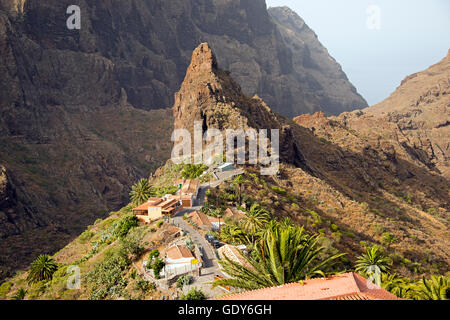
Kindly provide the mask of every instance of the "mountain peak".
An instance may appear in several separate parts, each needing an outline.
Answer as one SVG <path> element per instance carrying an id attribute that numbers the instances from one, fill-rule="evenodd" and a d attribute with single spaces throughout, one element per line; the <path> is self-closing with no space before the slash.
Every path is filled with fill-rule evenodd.
<path id="1" fill-rule="evenodd" d="M 217 69 L 217 60 L 215 55 L 212 49 L 208 43 L 204 42 L 199 45 L 193 52 L 191 62 L 189 67 L 187 73 L 193 72 L 202 74 L 203 73 L 208 73 L 212 72 Z"/>

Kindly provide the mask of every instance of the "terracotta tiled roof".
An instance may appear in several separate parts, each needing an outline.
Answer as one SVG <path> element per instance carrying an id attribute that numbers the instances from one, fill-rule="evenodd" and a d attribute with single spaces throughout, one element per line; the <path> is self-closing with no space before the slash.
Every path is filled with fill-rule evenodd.
<path id="1" fill-rule="evenodd" d="M 160 198 L 149 198 L 147 202 L 133 209 L 133 211 L 147 211 L 148 209 L 148 207 L 156 206 L 162 202 L 164 201 Z"/>
<path id="2" fill-rule="evenodd" d="M 181 192 L 184 194 L 196 194 L 200 184 L 200 181 L 197 179 L 193 180 L 186 180 L 183 185 Z"/>
<path id="3" fill-rule="evenodd" d="M 208 216 L 200 212 L 196 211 L 189 214 L 189 217 L 196 225 L 201 226 L 211 226 L 211 222 Z"/>
<path id="4" fill-rule="evenodd" d="M 183 259 L 188 258 L 194 258 L 194 257 L 190 250 L 189 251 L 186 247 L 175 245 L 167 250 L 166 253 L 168 257 L 169 258 L 173 260 Z"/>
<path id="5" fill-rule="evenodd" d="M 297 283 L 293 283 L 271 288 L 267 288 L 251 291 L 244 292 L 216 298 L 218 300 L 405 300 L 399 298 L 383 289 L 377 287 L 368 280 L 357 274 L 353 273 L 345 273 L 347 274 L 338 275 L 327 278 L 313 279 L 304 281 L 303 284 Z"/>
<path id="6" fill-rule="evenodd" d="M 192 195 L 181 195 L 181 197 L 178 193 L 178 195 L 171 195 L 167 198 L 169 199 L 182 200 L 192 200 Z"/>
<path id="7" fill-rule="evenodd" d="M 163 210 L 173 206 L 179 201 L 176 199 L 169 199 L 163 202 L 158 204 L 157 207 L 161 207 Z"/>

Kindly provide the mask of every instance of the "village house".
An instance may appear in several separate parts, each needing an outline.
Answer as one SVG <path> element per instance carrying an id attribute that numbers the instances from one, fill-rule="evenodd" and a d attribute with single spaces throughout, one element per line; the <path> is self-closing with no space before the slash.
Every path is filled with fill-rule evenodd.
<path id="1" fill-rule="evenodd" d="M 191 213 L 188 216 L 191 221 L 199 228 L 206 231 L 218 231 L 221 226 L 225 225 L 225 222 L 221 219 L 208 216 L 202 212 L 196 211 Z"/>
<path id="2" fill-rule="evenodd" d="M 193 207 L 196 199 L 197 199 L 200 187 L 200 181 L 197 179 L 191 180 L 182 179 L 175 182 L 174 185 L 179 186 L 180 190 L 177 195 L 173 196 L 174 197 L 178 197 L 178 198 L 181 202 L 183 206 L 184 207 L 188 208 Z"/>
<path id="3" fill-rule="evenodd" d="M 133 211 L 136 215 L 139 221 L 147 223 L 158 220 L 166 216 L 172 217 L 175 214 L 182 209 L 179 200 L 168 197 L 169 198 L 151 198 L 145 203 L 133 209 Z"/>
<path id="4" fill-rule="evenodd" d="M 185 247 L 180 245 L 176 245 L 171 247 L 166 251 L 166 260 L 165 258 L 166 265 L 174 265 L 191 264 L 192 262 L 195 258 L 191 251 Z"/>
<path id="5" fill-rule="evenodd" d="M 227 295 L 213 299 L 212 300 L 271 300 L 407 300 L 399 298 L 385 290 L 378 287 L 368 280 L 356 273 L 348 273 L 337 275 L 327 278 L 322 278 L 306 280 L 301 283 L 295 283 L 287 284 L 276 287 L 267 288 Z"/>
<path id="6" fill-rule="evenodd" d="M 195 271 L 199 269 L 200 265 L 200 257 L 196 258 L 191 251 L 187 248 L 183 246 L 179 245 L 175 245 L 166 250 L 165 261 L 164 274 L 168 276 L 179 275 Z"/>

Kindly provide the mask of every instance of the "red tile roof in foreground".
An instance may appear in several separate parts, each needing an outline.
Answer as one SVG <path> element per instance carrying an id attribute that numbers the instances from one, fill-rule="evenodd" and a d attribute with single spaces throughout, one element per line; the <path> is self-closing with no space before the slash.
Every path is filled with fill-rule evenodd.
<path id="1" fill-rule="evenodd" d="M 405 300 L 395 296 L 387 291 L 376 286 L 368 280 L 356 273 L 347 273 L 326 278 L 322 278 L 303 281 L 303 284 L 297 283 L 286 284 L 281 286 L 250 291 L 218 297 L 212 300 Z"/>

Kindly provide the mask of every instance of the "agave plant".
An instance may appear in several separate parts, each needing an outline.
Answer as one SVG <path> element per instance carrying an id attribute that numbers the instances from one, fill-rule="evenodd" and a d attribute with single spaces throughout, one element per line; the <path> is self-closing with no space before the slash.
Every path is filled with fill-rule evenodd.
<path id="1" fill-rule="evenodd" d="M 225 255 L 223 260 L 219 262 L 223 267 L 223 271 L 232 278 L 218 280 L 213 283 L 213 286 L 228 286 L 250 290 L 275 286 L 307 279 L 317 276 L 324 276 L 326 271 L 335 262 L 333 261 L 344 254 L 336 254 L 319 261 L 318 256 L 325 249 L 318 246 L 318 235 L 310 236 L 303 232 L 303 228 L 277 225 L 272 230 L 268 231 L 260 241 L 255 244 L 254 249 L 254 254 L 250 257 L 242 256 L 245 262 L 241 264 L 230 259 Z"/>
<path id="2" fill-rule="evenodd" d="M 42 254 L 31 264 L 31 268 L 28 275 L 27 279 L 29 283 L 38 282 L 44 280 L 51 280 L 55 271 L 56 272 L 58 268 L 56 263 L 50 256 L 46 254 Z"/>
<path id="3" fill-rule="evenodd" d="M 151 196 L 153 191 L 151 186 L 148 180 L 146 179 L 141 179 L 133 186 L 131 191 L 130 194 L 130 199 L 132 204 L 136 206 L 140 205 L 147 201 Z"/>

